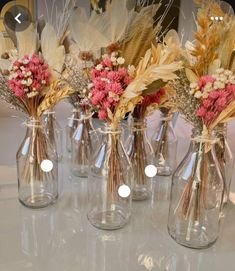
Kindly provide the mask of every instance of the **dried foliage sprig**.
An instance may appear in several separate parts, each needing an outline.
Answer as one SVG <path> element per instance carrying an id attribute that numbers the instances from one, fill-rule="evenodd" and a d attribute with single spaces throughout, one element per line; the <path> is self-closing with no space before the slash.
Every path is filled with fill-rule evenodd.
<path id="1" fill-rule="evenodd" d="M 187 121 L 191 123 L 194 127 L 200 129 L 198 130 L 202 130 L 203 126 L 203 123 L 201 119 L 197 117 L 195 113 L 198 109 L 200 106 L 200 102 L 195 97 L 191 95 L 189 91 L 189 87 L 190 83 L 186 75 L 185 70 L 182 69 L 181 71 L 177 72 L 179 79 L 176 80 L 169 83 L 176 91 L 176 95 L 173 96 L 172 99 L 177 109 Z"/>
<path id="2" fill-rule="evenodd" d="M 0 98 L 8 104 L 10 105 L 10 108 L 21 111 L 27 114 L 27 109 L 24 104 L 19 101 L 19 100 L 9 88 L 5 77 L 0 70 Z"/>
<path id="3" fill-rule="evenodd" d="M 64 80 L 73 90 L 73 92 L 68 98 L 69 103 L 75 108 L 79 108 L 80 104 L 85 104 L 89 103 L 89 92 L 90 94 L 89 84 L 91 83 L 88 66 L 86 69 L 81 65 L 67 62 L 66 65 L 65 71 L 62 76 L 62 80 Z"/>

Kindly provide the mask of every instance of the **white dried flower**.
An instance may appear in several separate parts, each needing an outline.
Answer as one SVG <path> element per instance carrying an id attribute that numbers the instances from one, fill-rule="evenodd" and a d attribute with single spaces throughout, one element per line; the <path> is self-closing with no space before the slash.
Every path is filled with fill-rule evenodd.
<path id="1" fill-rule="evenodd" d="M 21 62 L 25 65 L 27 65 L 29 62 L 29 60 L 27 59 L 25 59 Z"/>
<path id="2" fill-rule="evenodd" d="M 112 52 L 111 55 L 111 57 L 115 57 L 119 54 L 116 52 Z"/>
<path id="3" fill-rule="evenodd" d="M 103 54 L 105 55 L 102 55 L 103 60 L 104 59 L 108 58 L 108 54 Z"/>
<path id="4" fill-rule="evenodd" d="M 227 77 L 223 75 L 224 76 L 221 76 L 219 77 L 219 81 L 224 82 L 226 82 L 227 78 Z"/>
<path id="5" fill-rule="evenodd" d="M 134 77 L 136 69 L 134 65 L 128 65 L 128 74 L 132 77 Z"/>
<path id="6" fill-rule="evenodd" d="M 103 68 L 102 64 L 98 64 L 96 67 L 96 71 L 97 70 L 101 71 Z"/>
<path id="7" fill-rule="evenodd" d="M 224 69 L 222 68 L 220 68 L 215 71 L 217 72 L 215 73 L 220 74 L 224 72 Z"/>
<path id="8" fill-rule="evenodd" d="M 202 97 L 202 92 L 201 91 L 197 91 L 194 95 L 194 97 L 198 99 Z"/>
<path id="9" fill-rule="evenodd" d="M 232 76 L 233 74 L 233 72 L 229 70 L 225 70 L 224 73 L 226 76 Z"/>
<path id="10" fill-rule="evenodd" d="M 111 56 L 110 60 L 114 63 L 115 61 L 116 63 L 117 59 L 115 56 Z"/>
<path id="11" fill-rule="evenodd" d="M 203 92 L 202 97 L 203 99 L 207 99 L 209 97 L 209 93 L 207 92 Z"/>
<path id="12" fill-rule="evenodd" d="M 122 57 L 118 57 L 117 59 L 117 63 L 120 65 L 124 64 L 125 63 L 125 59 Z"/>
<path id="13" fill-rule="evenodd" d="M 34 97 L 38 95 L 38 92 L 34 91 L 31 92 L 27 94 L 27 97 L 30 98 Z"/>
<path id="14" fill-rule="evenodd" d="M 21 84 L 24 85 L 28 84 L 27 83 L 27 80 L 21 80 Z"/>
<path id="15" fill-rule="evenodd" d="M 32 86 L 30 85 L 34 82 L 33 81 L 30 77 L 27 81 L 27 86 Z"/>
<path id="16" fill-rule="evenodd" d="M 221 89 L 225 88 L 225 83 L 219 81 L 215 81 L 214 84 L 214 89 Z"/>
<path id="17" fill-rule="evenodd" d="M 94 84 L 93 83 L 89 83 L 88 85 L 88 89 L 90 89 L 94 87 Z"/>
<path id="18" fill-rule="evenodd" d="M 44 85 L 47 83 L 45 82 L 47 81 L 43 80 L 40 82 Z"/>
<path id="19" fill-rule="evenodd" d="M 193 89 L 197 89 L 198 85 L 195 81 L 194 83 L 190 83 L 190 88 Z"/>
<path id="20" fill-rule="evenodd" d="M 211 92 L 213 89 L 213 84 L 210 82 L 206 83 L 206 84 L 204 88 L 204 92 Z"/>

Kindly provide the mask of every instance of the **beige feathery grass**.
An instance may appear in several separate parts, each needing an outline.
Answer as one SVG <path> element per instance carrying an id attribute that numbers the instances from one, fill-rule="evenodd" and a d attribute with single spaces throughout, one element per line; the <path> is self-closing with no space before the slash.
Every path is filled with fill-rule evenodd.
<path id="1" fill-rule="evenodd" d="M 159 43 L 156 46 L 152 45 L 151 49 L 147 50 L 144 57 L 140 61 L 136 69 L 135 74 L 134 80 L 130 84 L 124 92 L 114 113 L 113 120 L 114 125 L 118 123 L 125 115 L 128 112 L 132 112 L 136 105 L 141 102 L 143 95 L 149 95 L 150 92 L 153 93 L 153 87 L 155 83 L 157 83 L 155 91 L 156 92 L 164 85 L 169 81 L 173 80 L 178 78 L 175 72 L 182 68 L 182 63 L 176 60 L 178 54 L 175 54 L 175 59 L 170 58 L 166 57 L 172 53 L 171 50 L 166 50 L 165 46 Z M 148 93 L 148 87 L 150 87 L 150 91 Z"/>

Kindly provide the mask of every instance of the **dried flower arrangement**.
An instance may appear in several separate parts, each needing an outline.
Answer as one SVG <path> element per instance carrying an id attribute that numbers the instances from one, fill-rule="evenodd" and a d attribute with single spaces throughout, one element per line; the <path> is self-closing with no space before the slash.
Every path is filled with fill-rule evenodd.
<path id="1" fill-rule="evenodd" d="M 195 34 L 195 39 L 193 43 L 187 41 L 186 48 L 182 53 L 185 68 L 178 73 L 179 79 L 169 84 L 175 89 L 176 93 L 173 99 L 178 110 L 185 118 L 198 131 L 194 141 L 199 143 L 198 148 L 198 154 L 196 168 L 188 180 L 174 213 L 184 217 L 185 221 L 189 221 L 189 232 L 194 222 L 199 223 L 208 198 L 208 194 L 216 193 L 217 187 L 212 188 L 207 170 L 212 162 L 211 147 L 214 142 L 211 137 L 214 128 L 218 125 L 228 121 L 235 116 L 235 58 L 235 38 L 234 34 L 235 30 L 235 15 L 231 12 L 232 8 L 224 2 L 220 2 L 213 0 L 206 1 L 202 0 L 196 0 L 199 7 L 196 19 L 197 30 Z M 220 187 L 218 182 L 218 191 L 222 191 L 226 188 L 224 183 L 224 188 Z M 214 18 L 222 18 L 218 21 Z M 217 197 L 219 200 L 219 193 Z"/>
<path id="2" fill-rule="evenodd" d="M 13 42 L 16 40 L 14 49 L 10 50 L 4 46 L 5 42 L 3 36 L 0 37 L 1 48 L 0 71 L 0 80 L 1 84 L 0 95 L 10 106 L 25 113 L 28 118 L 26 125 L 34 130 L 34 135 L 27 159 L 32 159 L 25 162 L 24 172 L 19 174 L 24 178 L 25 182 L 30 183 L 36 180 L 40 182 L 51 177 L 40 169 L 41 162 L 49 156 L 45 138 L 45 134 L 41 128 L 41 117 L 42 113 L 54 107 L 60 101 L 70 95 L 73 91 L 67 84 L 59 79 L 64 69 L 65 55 L 65 49 L 63 44 L 65 36 L 59 37 L 51 24 L 47 23 L 46 24 L 41 21 L 38 26 L 31 24 L 26 30 L 19 32 L 10 32 L 9 34 Z"/>
<path id="3" fill-rule="evenodd" d="M 195 35 L 195 39 L 194 43 L 186 42 L 186 49 L 182 55 L 186 69 L 180 71 L 180 79 L 175 81 L 173 85 L 176 90 L 175 103 L 179 110 L 186 119 L 206 134 L 207 133 L 211 134 L 212 130 L 221 122 L 225 122 L 234 116 L 235 109 L 233 89 L 234 89 L 235 53 L 234 49 L 235 39 L 233 34 L 235 30 L 235 22 L 234 15 L 230 13 L 233 8 L 226 6 L 229 12 L 225 13 L 223 5 L 214 0 L 206 1 L 195 1 L 201 6 L 197 14 L 196 21 L 198 29 Z M 223 18 L 223 20 L 217 21 L 214 17 Z"/>
<path id="4" fill-rule="evenodd" d="M 174 40 L 178 37 L 174 31 L 169 31 L 165 37 L 164 42 L 160 42 L 161 23 L 167 13 L 168 7 L 165 13 L 155 20 L 154 17 L 161 4 L 149 4 L 149 1 L 133 1 L 132 6 L 128 5 L 129 1 L 122 1 L 114 0 L 108 1 L 105 12 L 101 13 L 92 12 L 90 17 L 87 17 L 81 9 L 77 9 L 71 18 L 70 29 L 71 37 L 76 43 L 72 45 L 73 52 L 77 52 L 78 62 L 86 71 L 90 69 L 90 78 L 91 82 L 87 85 L 90 103 L 98 113 L 99 118 L 107 123 L 111 132 L 110 138 L 112 142 L 109 152 L 112 154 L 107 162 L 109 170 L 108 174 L 110 179 L 108 188 L 112 196 L 120 184 L 121 172 L 113 172 L 120 167 L 117 147 L 118 135 L 115 131 L 119 130 L 119 123 L 128 112 L 133 112 L 136 106 L 143 102 L 143 112 L 147 113 L 147 108 L 151 108 L 150 101 L 152 105 L 160 102 L 161 97 L 161 103 L 168 101 L 169 92 L 163 90 L 168 81 L 177 79 L 176 71 L 182 69 L 182 64 L 178 59 L 180 48 L 179 44 Z M 93 65 L 85 65 L 84 60 L 88 61 L 93 60 Z M 81 58 L 85 55 L 89 55 L 89 59 Z M 92 41 L 88 40 L 92 37 Z"/>

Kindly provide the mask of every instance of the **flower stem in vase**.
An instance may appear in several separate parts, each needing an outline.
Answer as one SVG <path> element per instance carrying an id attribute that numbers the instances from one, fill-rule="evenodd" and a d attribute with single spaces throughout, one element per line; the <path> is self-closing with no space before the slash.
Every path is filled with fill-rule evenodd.
<path id="1" fill-rule="evenodd" d="M 140 119 L 133 118 L 131 126 L 131 133 L 126 142 L 126 147 L 128 155 L 132 164 L 134 175 L 134 182 L 132 194 L 132 200 L 145 200 L 149 198 L 151 194 L 152 186 L 152 178 L 148 177 L 145 173 L 145 168 L 153 163 L 153 150 L 149 141 L 146 135 L 147 128 L 146 123 L 144 119 Z"/>
<path id="2" fill-rule="evenodd" d="M 162 108 L 161 113 L 161 118 L 159 126 L 158 126 L 156 134 L 153 136 L 152 143 L 155 155 L 155 164 L 157 168 L 157 175 L 162 176 L 168 176 L 172 174 L 175 168 L 176 161 L 177 143 L 177 138 L 174 132 L 174 130 L 172 124 L 172 114 L 167 110 Z"/>
<path id="3" fill-rule="evenodd" d="M 88 177 L 89 170 L 90 166 L 90 160 L 95 148 L 94 144 L 96 135 L 94 132 L 91 139 L 91 132 L 93 129 L 90 122 L 92 117 L 92 115 L 88 108 L 84 106 L 79 115 L 79 117 L 77 120 L 77 126 L 72 137 L 72 145 L 71 166 L 71 170 L 73 177 Z"/>
<path id="4" fill-rule="evenodd" d="M 170 208 L 168 222 L 168 229 L 171 236 L 179 243 L 185 246 L 196 248 L 202 248 L 207 247 L 214 243 L 218 237 L 220 220 L 220 214 L 222 202 L 224 185 L 223 177 L 218 166 L 218 161 L 214 152 L 214 142 L 212 141 L 201 138 L 195 138 L 191 144 L 188 153 L 175 172 L 173 176 L 173 180 L 171 194 Z"/>
<path id="5" fill-rule="evenodd" d="M 217 136 L 218 140 L 218 141 L 215 145 L 215 150 L 221 170 L 222 173 L 225 177 L 225 184 L 224 195 L 223 204 L 226 205 L 229 199 L 230 188 L 232 176 L 233 171 L 234 161 L 233 155 L 227 140 L 227 125 L 223 123 L 217 126 L 214 131 L 215 136 Z"/>
<path id="6" fill-rule="evenodd" d="M 54 149 L 57 154 L 58 158 L 58 162 L 62 160 L 63 146 L 63 132 L 59 124 L 56 119 L 55 114 L 55 112 L 51 111 L 46 111 L 43 115 L 43 117 L 44 127 L 50 143 Z"/>
<path id="7" fill-rule="evenodd" d="M 98 228 L 105 229 L 117 229 L 122 227 L 129 221 L 131 209 L 131 192 L 133 176 L 133 173 L 129 158 L 126 153 L 120 140 L 121 131 L 106 127 L 104 131 L 101 131 L 103 138 L 101 146 L 94 155 L 93 161 L 91 165 L 91 169 L 89 175 L 89 179 L 90 183 L 89 188 L 89 202 L 90 206 L 88 214 L 88 218 L 92 225 Z"/>
<path id="8" fill-rule="evenodd" d="M 44 207 L 54 202 L 58 196 L 58 175 L 57 156 L 53 149 L 52 149 L 48 139 L 39 120 L 33 119 L 26 123 L 27 129 L 26 136 L 17 153 L 17 167 L 18 173 L 19 195 L 19 199 L 21 203 L 28 207 L 35 208 L 39 208 Z"/>

